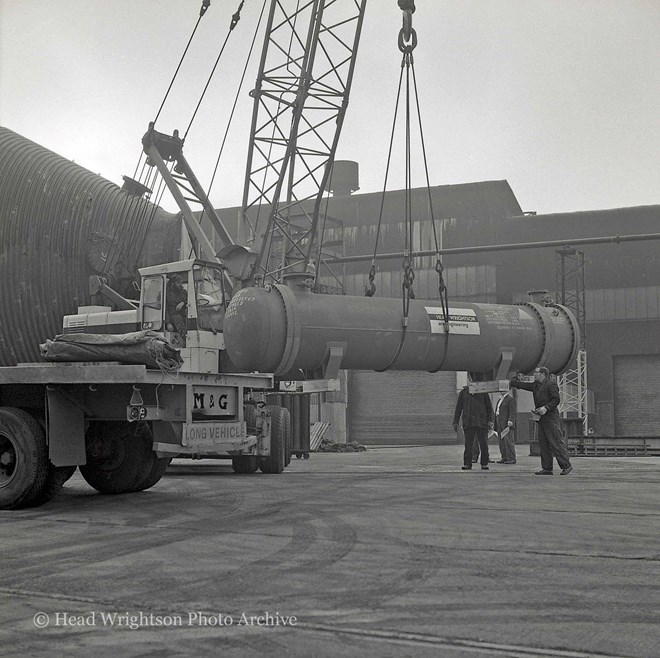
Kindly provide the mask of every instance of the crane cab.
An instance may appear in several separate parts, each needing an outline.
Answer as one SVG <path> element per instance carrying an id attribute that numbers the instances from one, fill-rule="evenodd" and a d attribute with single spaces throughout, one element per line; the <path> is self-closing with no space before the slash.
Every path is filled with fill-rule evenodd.
<path id="1" fill-rule="evenodd" d="M 218 373 L 220 351 L 224 349 L 223 326 L 227 297 L 225 289 L 223 268 L 218 264 L 194 259 L 139 269 L 141 277 L 141 295 L 138 316 L 139 329 L 156 331 L 163 334 L 172 345 L 180 349 L 184 364 L 180 370 L 190 372 Z"/>

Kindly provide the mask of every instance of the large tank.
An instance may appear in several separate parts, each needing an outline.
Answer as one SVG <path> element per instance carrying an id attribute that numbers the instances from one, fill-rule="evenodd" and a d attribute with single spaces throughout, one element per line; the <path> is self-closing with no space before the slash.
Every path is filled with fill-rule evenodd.
<path id="1" fill-rule="evenodd" d="M 119 292 L 131 294 L 130 284 L 137 267 L 176 260 L 180 243 L 180 218 L 164 211 L 140 196 L 140 187 L 133 184 L 124 189 L 27 139 L 0 126 L 0 366 L 39 360 L 39 343 L 62 331 L 62 316 L 76 312 L 78 306 L 90 304 L 88 279 L 92 273 L 107 276 L 111 284 L 125 288 Z"/>
<path id="2" fill-rule="evenodd" d="M 526 373 L 538 366 L 547 366 L 555 375 L 563 372 L 575 357 L 579 342 L 579 331 L 576 320 L 567 308 L 554 304 L 548 306 L 530 302 L 512 306 L 461 302 L 450 303 L 450 332 L 446 333 L 438 301 L 410 300 L 408 323 L 402 347 L 402 300 L 388 298 L 317 295 L 300 285 L 275 285 L 267 288 L 245 288 L 236 294 L 229 305 L 224 322 L 224 336 L 227 353 L 233 363 L 242 370 L 271 372 L 285 376 L 299 369 L 312 370 L 323 366 L 332 347 L 344 348 L 340 368 L 363 370 L 385 370 L 467 371 L 492 375 L 500 362 L 503 350 L 514 354 L 509 371 Z"/>

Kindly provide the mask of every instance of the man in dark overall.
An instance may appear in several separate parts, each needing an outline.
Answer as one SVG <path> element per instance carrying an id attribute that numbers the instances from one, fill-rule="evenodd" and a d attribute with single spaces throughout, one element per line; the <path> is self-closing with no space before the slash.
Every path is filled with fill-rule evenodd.
<path id="1" fill-rule="evenodd" d="M 563 439 L 563 433 L 560 423 L 558 408 L 560 397 L 558 385 L 550 377 L 549 370 L 545 367 L 539 367 L 534 372 L 534 382 L 528 383 L 515 379 L 511 381 L 511 387 L 531 391 L 533 395 L 535 408 L 533 412 L 539 416 L 536 425 L 536 431 L 540 452 L 542 469 L 536 472 L 536 475 L 553 475 L 553 455 L 561 468 L 561 475 L 568 475 L 573 469 L 569 457 L 567 447 Z"/>
<path id="2" fill-rule="evenodd" d="M 473 441 L 477 438 L 481 451 L 481 470 L 489 470 L 489 453 L 487 439 L 487 430 L 494 427 L 494 416 L 492 404 L 489 395 L 485 393 L 470 394 L 468 385 L 461 390 L 458 398 L 453 419 L 453 429 L 457 432 L 459 420 L 462 415 L 462 423 L 465 441 L 462 470 L 472 470 L 472 457 Z"/>
<path id="3" fill-rule="evenodd" d="M 178 274 L 171 274 L 168 279 L 166 294 L 166 322 L 171 325 L 171 329 L 177 332 L 183 337 L 186 333 L 186 317 L 187 291 L 183 288 L 182 281 L 182 277 Z"/>
<path id="4" fill-rule="evenodd" d="M 498 401 L 495 407 L 495 426 L 498 433 L 501 458 L 497 463 L 508 464 L 516 464 L 515 439 L 515 427 L 517 416 L 517 407 L 514 395 L 514 389 L 509 389 Z"/>

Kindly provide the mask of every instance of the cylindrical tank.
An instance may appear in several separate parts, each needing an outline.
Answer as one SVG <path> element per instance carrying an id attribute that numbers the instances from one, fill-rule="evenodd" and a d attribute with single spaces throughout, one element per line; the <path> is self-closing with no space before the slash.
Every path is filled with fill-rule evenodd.
<path id="1" fill-rule="evenodd" d="M 111 284 L 121 281 L 128 285 L 137 267 L 176 260 L 180 243 L 180 219 L 138 196 L 15 133 L 0 126 L 0 365 L 11 365 L 17 362 L 39 360 L 39 343 L 62 332 L 62 316 L 76 312 L 78 306 L 90 303 L 88 277 L 93 274 L 107 275 Z"/>
<path id="2" fill-rule="evenodd" d="M 343 347 L 342 369 L 385 370 L 465 371 L 490 374 L 498 367 L 503 351 L 512 351 L 511 372 L 528 372 L 540 364 L 556 374 L 563 372 L 575 356 L 579 342 L 579 330 L 575 319 L 568 309 L 559 305 L 545 306 L 530 302 L 512 306 L 491 304 L 450 302 L 450 332 L 445 333 L 439 301 L 410 300 L 407 330 L 401 348 L 403 308 L 401 300 L 388 298 L 317 295 L 302 286 L 275 285 L 267 288 L 245 288 L 236 294 L 229 305 L 224 322 L 224 336 L 226 349 L 231 360 L 240 370 L 272 372 L 285 376 L 296 369 L 313 370 L 326 363 L 331 346 Z"/>
<path id="3" fill-rule="evenodd" d="M 346 160 L 335 160 L 333 166 L 331 178 L 327 185 L 326 189 L 332 192 L 333 196 L 348 196 L 359 189 L 359 166 L 357 162 Z"/>

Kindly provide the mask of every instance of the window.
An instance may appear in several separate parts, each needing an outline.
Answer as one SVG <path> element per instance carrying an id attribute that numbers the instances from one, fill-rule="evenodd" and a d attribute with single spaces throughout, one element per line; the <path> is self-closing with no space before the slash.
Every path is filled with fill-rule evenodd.
<path id="1" fill-rule="evenodd" d="M 142 330 L 148 330 L 161 331 L 163 322 L 162 315 L 163 283 L 163 278 L 160 276 L 146 277 L 143 282 L 142 297 Z"/>
<path id="2" fill-rule="evenodd" d="M 222 269 L 208 266 L 195 266 L 193 272 L 197 310 L 197 321 L 198 329 L 211 331 L 215 333 L 222 331 L 223 321 L 225 313 L 224 298 L 224 286 Z"/>

